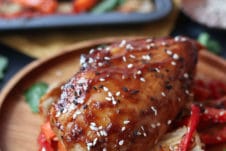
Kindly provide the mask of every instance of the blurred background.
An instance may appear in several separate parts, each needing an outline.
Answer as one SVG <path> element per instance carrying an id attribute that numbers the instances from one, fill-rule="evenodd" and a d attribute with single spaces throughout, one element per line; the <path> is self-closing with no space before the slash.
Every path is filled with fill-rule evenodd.
<path id="1" fill-rule="evenodd" d="M 212 52 L 222 57 L 226 58 L 226 45 L 225 40 L 226 30 L 226 21 L 224 16 L 226 15 L 226 0 L 220 0 L 216 1 L 210 0 L 0 0 L 0 89 L 16 73 L 23 67 L 34 60 L 41 58 L 45 58 L 60 52 L 66 47 L 75 43 L 88 40 L 107 37 L 149 36 L 154 37 L 184 35 L 196 39 L 208 48 Z"/>

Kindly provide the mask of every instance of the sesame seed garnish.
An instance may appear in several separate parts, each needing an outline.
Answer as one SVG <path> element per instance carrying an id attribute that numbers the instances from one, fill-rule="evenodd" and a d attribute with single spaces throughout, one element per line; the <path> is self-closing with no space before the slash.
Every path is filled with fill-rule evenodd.
<path id="1" fill-rule="evenodd" d="M 106 97 L 104 98 L 108 101 L 111 101 L 111 98 L 110 97 Z"/>
<path id="2" fill-rule="evenodd" d="M 168 55 L 172 55 L 173 54 L 171 50 L 166 50 L 166 52 Z"/>
<path id="3" fill-rule="evenodd" d="M 155 116 L 157 116 L 157 114 L 158 114 L 156 109 L 152 106 L 151 107 L 152 111 L 153 111 Z"/>
<path id="4" fill-rule="evenodd" d="M 127 60 L 125 56 L 122 57 L 123 62 L 126 62 Z"/>
<path id="5" fill-rule="evenodd" d="M 124 47 L 126 44 L 126 40 L 122 40 L 119 46 L 120 47 Z"/>
<path id="6" fill-rule="evenodd" d="M 111 58 L 110 57 L 106 57 L 105 55 L 104 59 L 107 60 L 111 60 Z"/>
<path id="7" fill-rule="evenodd" d="M 109 91 L 109 89 L 108 88 L 104 86 L 103 89 L 105 92 Z"/>
<path id="8" fill-rule="evenodd" d="M 100 51 L 104 49 L 102 47 L 98 47 L 97 50 Z"/>
<path id="9" fill-rule="evenodd" d="M 117 91 L 119 92 L 115 92 L 117 93 L 114 95 L 119 96 L 120 96 L 120 91 Z"/>
<path id="10" fill-rule="evenodd" d="M 105 149 L 104 147 L 102 151 L 107 151 L 106 147 Z"/>
<path id="11" fill-rule="evenodd" d="M 108 92 L 108 96 L 111 97 L 112 97 L 112 93 L 110 92 Z"/>
<path id="12" fill-rule="evenodd" d="M 179 55 L 177 54 L 173 54 L 173 59 L 178 60 L 179 59 Z"/>
<path id="13" fill-rule="evenodd" d="M 92 48 L 89 52 L 89 54 L 91 54 L 96 50 L 93 49 Z"/>
<path id="14" fill-rule="evenodd" d="M 101 67 L 103 66 L 103 63 L 102 62 L 98 62 L 98 66 Z"/>
<path id="15" fill-rule="evenodd" d="M 152 129 L 153 128 L 156 128 L 156 125 L 155 124 L 151 124 Z"/>
<path id="16" fill-rule="evenodd" d="M 179 98 L 178 96 L 178 102 L 182 101 L 181 100 L 180 96 Z"/>
<path id="17" fill-rule="evenodd" d="M 140 76 L 140 81 L 145 82 L 146 81 L 145 78 L 141 77 Z"/>
<path id="18" fill-rule="evenodd" d="M 131 44 L 127 44 L 126 47 L 127 50 L 133 50 L 134 49 L 132 45 Z"/>
<path id="19" fill-rule="evenodd" d="M 100 78 L 100 79 L 98 80 L 102 82 L 106 80 L 104 78 Z"/>
<path id="20" fill-rule="evenodd" d="M 184 78 L 188 79 L 186 78 L 190 78 L 189 77 L 188 73 L 184 73 L 183 77 L 184 75 Z"/>
<path id="21" fill-rule="evenodd" d="M 158 127 L 161 125 L 159 122 L 155 125 Z"/>
<path id="22" fill-rule="evenodd" d="M 142 73 L 141 70 L 138 70 L 137 73 L 139 75 L 143 74 Z"/>
<path id="23" fill-rule="evenodd" d="M 88 63 L 93 63 L 94 61 L 94 59 L 93 58 L 89 58 Z"/>
<path id="24" fill-rule="evenodd" d="M 166 94 L 163 92 L 161 92 L 161 95 L 164 97 L 166 97 Z"/>
<path id="25" fill-rule="evenodd" d="M 124 142 L 124 140 L 120 140 L 119 143 L 120 146 L 122 146 Z"/>
<path id="26" fill-rule="evenodd" d="M 176 62 L 172 61 L 171 63 L 174 67 L 176 64 Z"/>
<path id="27" fill-rule="evenodd" d="M 131 122 L 127 120 L 126 120 L 122 122 L 125 124 L 127 124 Z"/>
<path id="28" fill-rule="evenodd" d="M 169 125 L 173 122 L 170 120 L 168 120 L 167 123 Z"/>
<path id="29" fill-rule="evenodd" d="M 153 41 L 153 39 L 149 38 L 147 40 L 146 38 L 146 43 L 149 43 Z"/>
<path id="30" fill-rule="evenodd" d="M 122 132 L 126 130 L 126 127 L 122 127 L 121 130 Z"/>
<path id="31" fill-rule="evenodd" d="M 148 55 L 144 55 L 143 54 L 142 59 L 147 60 L 151 60 L 151 57 Z"/>
<path id="32" fill-rule="evenodd" d="M 218 136 L 216 139 L 220 141 L 222 138 Z"/>
<path id="33" fill-rule="evenodd" d="M 152 46 L 148 45 L 146 47 L 149 51 L 151 47 Z"/>
<path id="34" fill-rule="evenodd" d="M 166 42 L 162 41 L 164 42 L 161 42 L 162 47 L 163 46 L 166 46 L 167 45 Z"/>
<path id="35" fill-rule="evenodd" d="M 185 92 L 188 96 L 190 94 L 189 90 L 185 90 Z"/>
<path id="36" fill-rule="evenodd" d="M 128 56 L 133 59 L 134 59 L 136 58 L 137 57 L 131 54 Z"/>
<path id="37" fill-rule="evenodd" d="M 144 132 L 143 135 L 145 137 L 148 135 Z"/>
<path id="38" fill-rule="evenodd" d="M 133 67 L 133 64 L 128 64 L 128 66 L 127 66 L 129 69 Z"/>

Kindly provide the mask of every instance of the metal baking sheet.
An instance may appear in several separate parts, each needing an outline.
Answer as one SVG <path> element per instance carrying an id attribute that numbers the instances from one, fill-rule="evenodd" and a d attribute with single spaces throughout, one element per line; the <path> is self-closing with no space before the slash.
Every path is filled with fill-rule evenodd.
<path id="1" fill-rule="evenodd" d="M 27 29 L 41 28 L 62 27 L 83 26 L 104 25 L 125 24 L 129 24 L 142 23 L 154 21 L 162 18 L 168 15 L 172 9 L 172 1 L 170 0 L 154 0 L 155 9 L 152 12 L 148 13 L 128 13 L 112 12 L 101 14 L 94 14 L 88 13 L 72 15 L 66 14 L 68 15 L 58 15 L 60 14 L 46 16 L 42 16 L 30 18 L 26 18 L 6 19 L 0 19 L 0 30 Z"/>

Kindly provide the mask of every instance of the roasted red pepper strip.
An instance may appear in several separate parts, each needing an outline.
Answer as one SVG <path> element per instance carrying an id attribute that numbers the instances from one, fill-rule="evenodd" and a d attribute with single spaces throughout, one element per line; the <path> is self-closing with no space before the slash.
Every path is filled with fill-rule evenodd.
<path id="1" fill-rule="evenodd" d="M 226 142 L 226 127 L 223 127 L 225 128 L 218 130 L 220 129 L 215 130 L 214 132 L 211 132 L 211 134 L 207 133 L 209 134 L 205 133 L 200 133 L 200 137 L 202 142 L 207 145 L 211 145 L 215 144 L 224 143 Z"/>
<path id="2" fill-rule="evenodd" d="M 54 149 L 52 147 L 50 142 L 48 142 L 46 138 L 44 133 L 41 132 L 38 138 L 39 147 L 40 145 L 39 151 L 43 151 L 43 149 L 44 147 L 44 150 L 49 151 L 54 151 Z"/>
<path id="3" fill-rule="evenodd" d="M 210 120 L 213 122 L 218 123 L 225 123 L 226 121 L 226 110 L 224 109 L 218 109 L 211 107 L 205 107 L 205 111 L 201 116 L 201 120 L 207 121 Z"/>
<path id="4" fill-rule="evenodd" d="M 179 151 L 187 151 L 191 141 L 193 135 L 196 129 L 199 122 L 200 114 L 200 108 L 197 106 L 193 104 L 192 103 L 191 110 L 191 114 L 188 124 L 188 131 L 182 139 L 182 140 L 179 146 Z"/>

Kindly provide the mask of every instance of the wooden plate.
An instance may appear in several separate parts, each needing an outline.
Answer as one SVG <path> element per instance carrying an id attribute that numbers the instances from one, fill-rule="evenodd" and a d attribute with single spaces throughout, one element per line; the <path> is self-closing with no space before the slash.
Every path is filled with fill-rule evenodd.
<path id="1" fill-rule="evenodd" d="M 37 138 L 38 134 L 40 130 L 40 125 L 42 121 L 41 117 L 37 114 L 33 114 L 28 106 L 25 102 L 23 95 L 24 91 L 30 86 L 34 83 L 38 81 L 43 81 L 49 84 L 59 83 L 60 81 L 64 81 L 70 78 L 79 68 L 79 62 L 80 54 L 86 52 L 91 48 L 96 46 L 100 44 L 112 42 L 120 38 L 109 38 L 107 39 L 102 39 L 91 41 L 82 42 L 71 46 L 65 49 L 62 53 L 52 57 L 42 60 L 38 60 L 34 62 L 27 66 L 11 79 L 0 94 L 0 150 L 5 151 L 38 151 Z M 200 58 L 198 66 L 198 77 L 209 79 L 217 79 L 226 82 L 226 61 L 215 56 L 205 51 L 201 51 L 199 58 Z"/>

